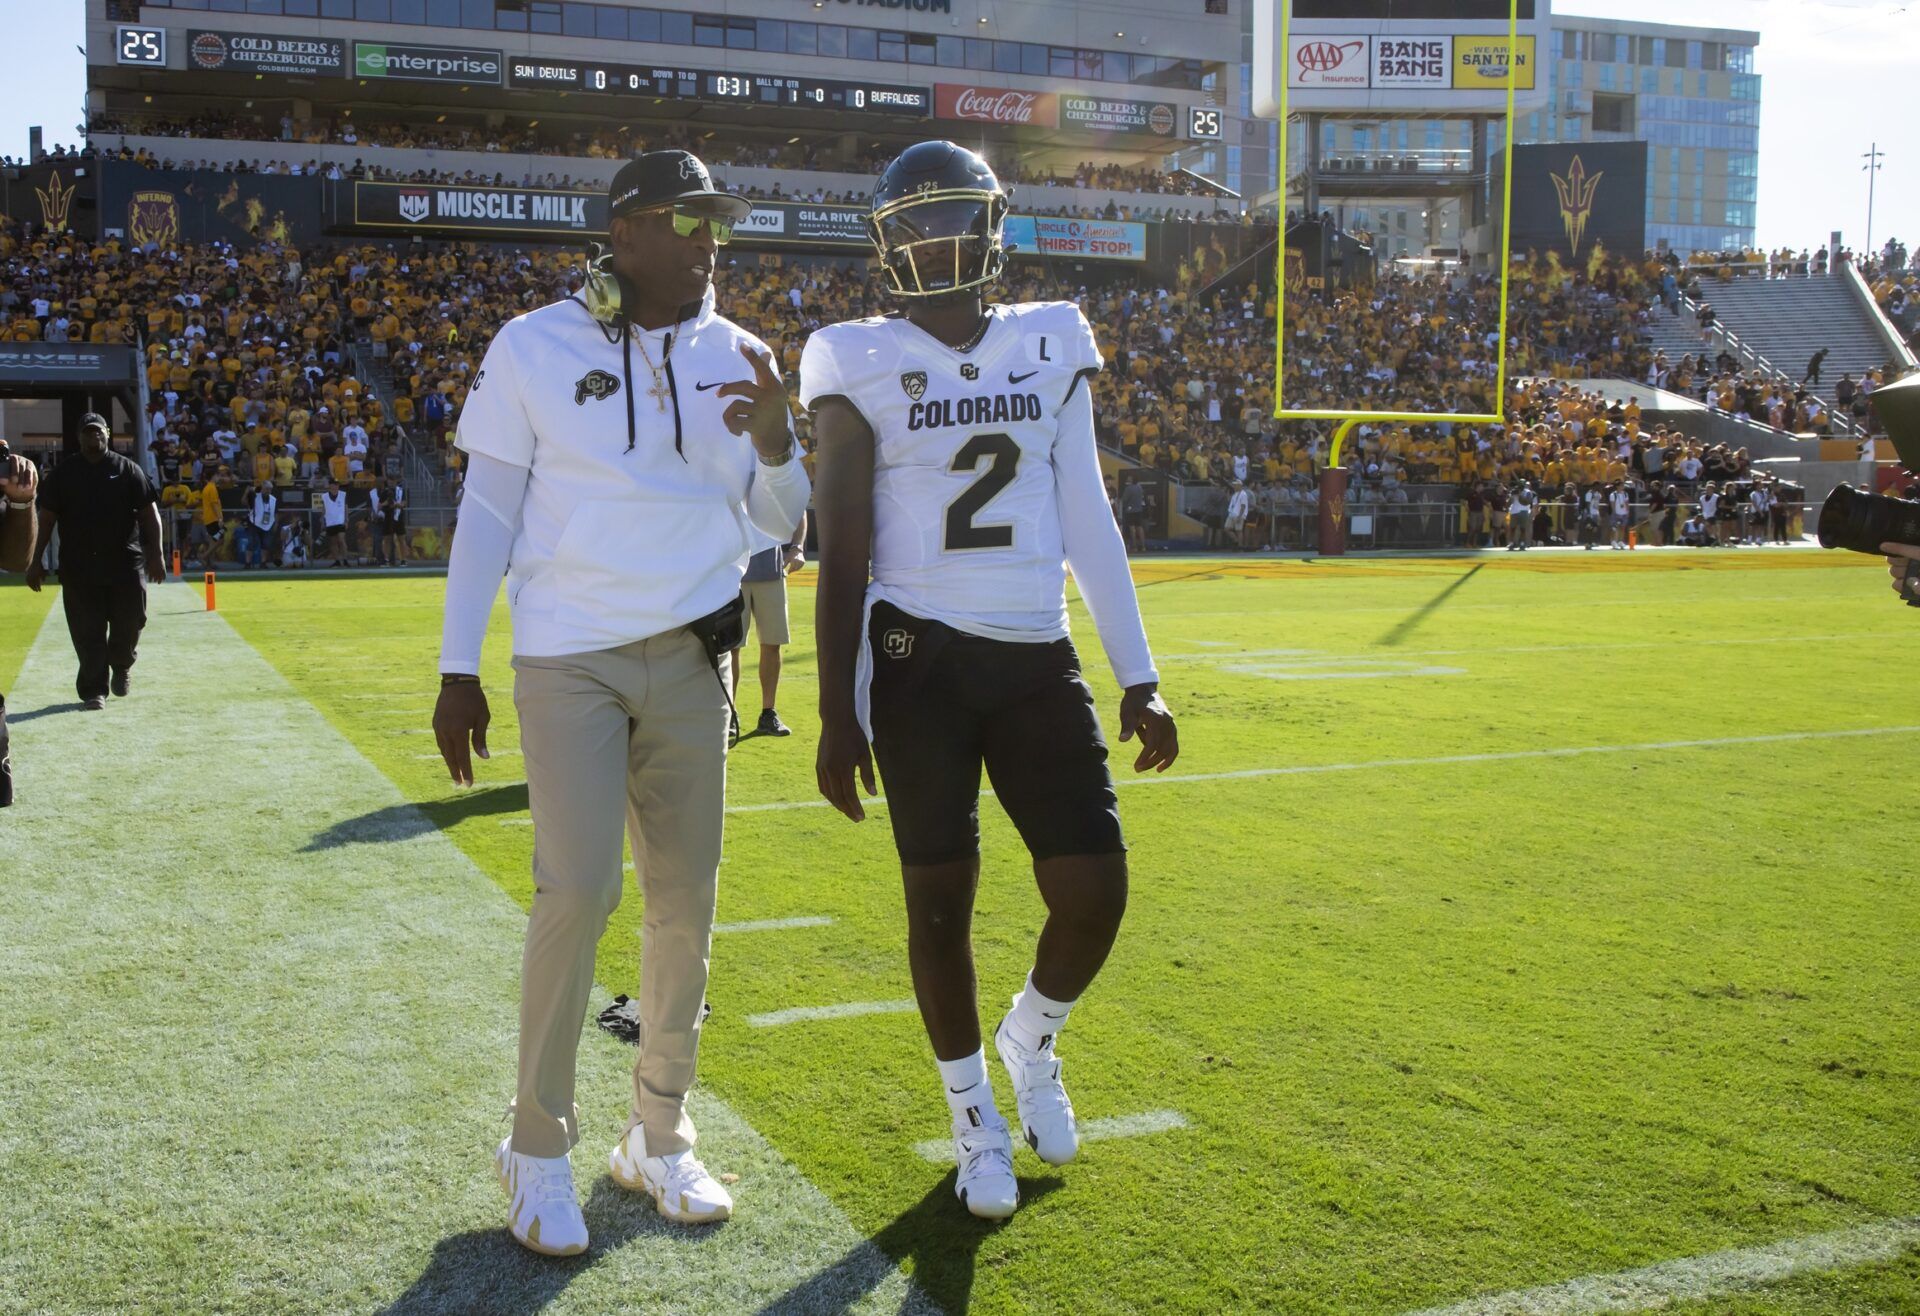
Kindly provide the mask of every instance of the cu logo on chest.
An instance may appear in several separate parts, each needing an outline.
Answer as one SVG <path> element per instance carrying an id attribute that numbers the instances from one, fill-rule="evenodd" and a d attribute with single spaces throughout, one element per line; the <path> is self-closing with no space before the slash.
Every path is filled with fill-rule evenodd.
<path id="1" fill-rule="evenodd" d="M 960 369 L 961 376 L 965 379 L 971 381 L 977 380 L 979 376 L 979 369 L 977 364 L 969 362 L 961 364 Z"/>
<path id="2" fill-rule="evenodd" d="M 606 371 L 595 368 L 576 381 L 574 395 L 576 405 L 583 405 L 589 397 L 598 400 L 605 400 L 618 392 L 621 386 L 619 379 Z"/>
<path id="3" fill-rule="evenodd" d="M 905 659 L 911 656 L 915 636 L 903 629 L 895 628 L 887 631 L 881 637 L 883 650 L 890 659 Z"/>

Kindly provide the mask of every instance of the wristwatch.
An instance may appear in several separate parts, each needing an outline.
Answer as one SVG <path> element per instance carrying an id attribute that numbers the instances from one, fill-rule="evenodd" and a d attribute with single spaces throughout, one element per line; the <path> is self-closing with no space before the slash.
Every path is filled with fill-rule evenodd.
<path id="1" fill-rule="evenodd" d="M 772 468 L 784 466 L 793 460 L 795 448 L 790 434 L 788 446 L 778 458 L 770 459 L 762 455 L 756 454 L 761 465 Z"/>

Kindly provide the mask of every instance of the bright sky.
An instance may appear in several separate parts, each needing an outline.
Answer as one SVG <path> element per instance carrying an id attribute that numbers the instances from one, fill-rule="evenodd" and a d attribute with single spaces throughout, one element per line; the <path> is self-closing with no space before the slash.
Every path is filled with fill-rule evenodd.
<path id="1" fill-rule="evenodd" d="M 1555 12 L 1748 29 L 1761 32 L 1757 67 L 1763 78 L 1758 236 L 1761 246 L 1814 246 L 1837 227 L 1852 246 L 1864 243 L 1867 216 L 1867 181 L 1861 157 L 1877 139 L 1886 155 L 1878 181 L 1874 226 L 1876 245 L 1893 234 L 1920 245 L 1920 136 L 1912 132 L 1912 85 L 1920 43 L 1920 0 L 1556 0 Z M 29 125 L 43 125 L 48 146 L 78 143 L 85 81 L 84 60 L 76 48 L 85 40 L 81 0 L 0 0 L 0 25 L 12 50 L 7 78 L 0 80 L 0 155 L 24 156 Z"/>
<path id="2" fill-rule="evenodd" d="M 1869 199 L 1863 156 L 1876 142 L 1886 154 L 1877 178 L 1873 228 L 1875 246 L 1897 235 L 1911 248 L 1920 243 L 1920 136 L 1911 131 L 1911 90 L 1920 43 L 1920 0 L 1554 0 L 1554 13 L 1744 29 L 1761 33 L 1755 65 L 1762 78 L 1757 240 L 1762 247 L 1815 247 L 1837 228 L 1849 246 L 1864 246 Z"/>

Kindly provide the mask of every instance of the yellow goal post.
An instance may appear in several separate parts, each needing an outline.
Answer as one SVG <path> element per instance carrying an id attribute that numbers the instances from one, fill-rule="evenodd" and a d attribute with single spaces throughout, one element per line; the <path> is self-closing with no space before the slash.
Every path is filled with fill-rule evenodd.
<path id="1" fill-rule="evenodd" d="M 1515 134 L 1517 74 L 1520 62 L 1519 27 L 1519 0 L 1510 0 L 1508 19 L 1505 128 L 1503 134 L 1503 188 L 1500 255 L 1499 328 L 1494 412 L 1490 413 L 1427 413 L 1394 411 L 1380 412 L 1316 409 L 1287 410 L 1284 398 L 1286 287 L 1286 220 L 1285 207 L 1289 137 L 1288 124 L 1291 79 L 1283 58 L 1277 77 L 1279 139 L 1277 176 L 1281 191 L 1281 212 L 1276 267 L 1275 419 L 1338 422 L 1327 465 L 1338 468 L 1341 448 L 1351 431 L 1361 423 L 1428 423 L 1505 424 L 1507 336 L 1511 263 L 1512 161 Z M 1281 28 L 1278 49 L 1283 55 L 1289 50 L 1294 0 L 1274 0 L 1280 11 Z M 1536 70 L 1541 52 L 1534 53 Z"/>

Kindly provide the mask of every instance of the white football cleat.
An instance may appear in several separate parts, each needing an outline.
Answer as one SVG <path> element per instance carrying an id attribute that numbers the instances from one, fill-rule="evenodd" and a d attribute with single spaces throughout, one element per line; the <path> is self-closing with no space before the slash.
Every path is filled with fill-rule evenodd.
<path id="1" fill-rule="evenodd" d="M 1012 1167 L 1012 1137 L 1006 1122 L 996 1114 L 987 1122 L 975 1127 L 957 1127 L 953 1130 L 957 1165 L 956 1194 L 973 1216 L 987 1219 L 1006 1219 L 1013 1214 L 1019 1203 L 1018 1185 Z"/>
<path id="2" fill-rule="evenodd" d="M 650 1195 L 663 1216 L 677 1223 L 699 1225 L 729 1220 L 733 1207 L 732 1197 L 689 1150 L 662 1157 L 645 1156 L 643 1127 L 637 1125 L 625 1133 L 609 1157 L 610 1175 L 623 1187 Z"/>
<path id="3" fill-rule="evenodd" d="M 510 1136 L 501 1143 L 496 1153 L 496 1171 L 510 1199 L 509 1228 L 515 1239 L 531 1250 L 549 1256 L 573 1256 L 588 1250 L 588 1232 L 574 1186 L 569 1157 L 543 1158 L 513 1153 Z"/>
<path id="4" fill-rule="evenodd" d="M 1025 1139 L 1045 1163 L 1062 1166 L 1075 1158 L 1079 1144 L 1074 1110 L 1061 1082 L 1061 1063 L 1054 1055 L 1051 1035 L 1039 1051 L 1026 1049 L 1013 1036 L 1009 1028 L 1010 1012 L 995 1031 L 994 1044 L 1014 1087 L 1017 1109 Z"/>

